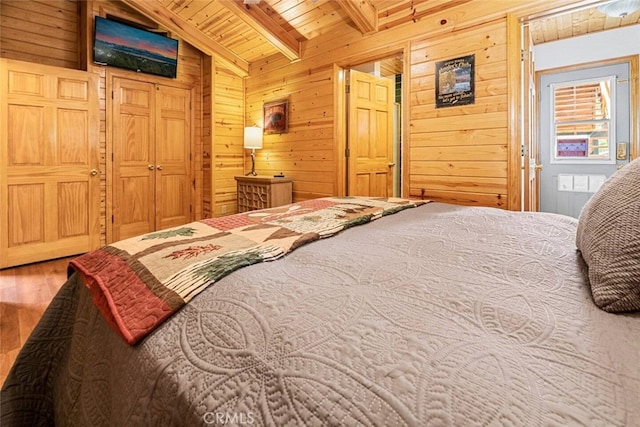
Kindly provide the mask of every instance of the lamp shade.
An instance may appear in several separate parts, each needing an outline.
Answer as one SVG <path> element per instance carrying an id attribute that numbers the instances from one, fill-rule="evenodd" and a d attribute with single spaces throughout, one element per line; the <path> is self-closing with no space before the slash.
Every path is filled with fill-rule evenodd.
<path id="1" fill-rule="evenodd" d="M 626 16 L 640 9 L 640 0 L 617 0 L 602 5 L 598 7 L 598 10 L 606 15 L 617 18 L 621 18 Z"/>
<path id="2" fill-rule="evenodd" d="M 258 127 L 244 127 L 244 148 L 249 149 L 261 149 L 263 142 L 263 137 L 262 139 L 263 133 L 262 128 Z"/>

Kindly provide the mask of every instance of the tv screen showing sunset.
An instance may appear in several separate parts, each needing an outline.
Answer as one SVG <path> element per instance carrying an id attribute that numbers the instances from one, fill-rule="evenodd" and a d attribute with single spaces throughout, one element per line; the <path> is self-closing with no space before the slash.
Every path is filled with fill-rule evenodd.
<path id="1" fill-rule="evenodd" d="M 148 31 L 136 28 L 114 21 L 96 16 L 95 25 L 94 52 L 94 62 L 104 65 L 108 65 L 140 72 L 175 78 L 177 70 L 177 59 L 178 41 L 168 37 Z"/>

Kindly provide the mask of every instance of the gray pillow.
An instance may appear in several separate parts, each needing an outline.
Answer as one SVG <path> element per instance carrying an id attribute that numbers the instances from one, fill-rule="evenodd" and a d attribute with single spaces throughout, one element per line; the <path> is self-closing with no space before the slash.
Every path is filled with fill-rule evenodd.
<path id="1" fill-rule="evenodd" d="M 608 312 L 619 312 L 640 310 L 640 159 L 636 159 L 628 165 L 614 173 L 593 196 L 585 206 L 580 214 L 576 237 L 576 245 L 587 265 L 590 285 L 595 305 Z"/>

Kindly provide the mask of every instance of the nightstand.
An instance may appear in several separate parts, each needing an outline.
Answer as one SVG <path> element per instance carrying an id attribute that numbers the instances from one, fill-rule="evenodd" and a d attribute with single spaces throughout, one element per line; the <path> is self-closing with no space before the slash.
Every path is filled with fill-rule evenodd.
<path id="1" fill-rule="evenodd" d="M 237 209 L 239 213 L 254 210 L 275 207 L 292 203 L 292 179 L 287 177 L 257 176 L 236 176 L 237 186 Z"/>

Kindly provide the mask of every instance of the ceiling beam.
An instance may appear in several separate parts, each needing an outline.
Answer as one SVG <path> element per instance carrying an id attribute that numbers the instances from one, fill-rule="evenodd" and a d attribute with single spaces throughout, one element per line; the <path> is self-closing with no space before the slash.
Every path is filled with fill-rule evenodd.
<path id="1" fill-rule="evenodd" d="M 181 17 L 167 9 L 160 3 L 156 1 L 142 0 L 123 0 L 124 3 L 161 25 L 204 53 L 214 57 L 236 74 L 242 77 L 248 76 L 249 72 L 249 66 L 248 62 L 215 41 L 199 30 L 194 27 Z"/>
<path id="2" fill-rule="evenodd" d="M 241 0 L 233 0 L 223 2 L 224 5 L 250 27 L 274 46 L 291 61 L 297 61 L 301 59 L 301 43 L 297 40 L 256 4 L 246 4 Z"/>
<path id="3" fill-rule="evenodd" d="M 355 24 L 358 29 L 364 34 L 374 33 L 378 31 L 378 13 L 376 8 L 367 0 L 336 0 L 337 2 L 347 14 Z"/>

